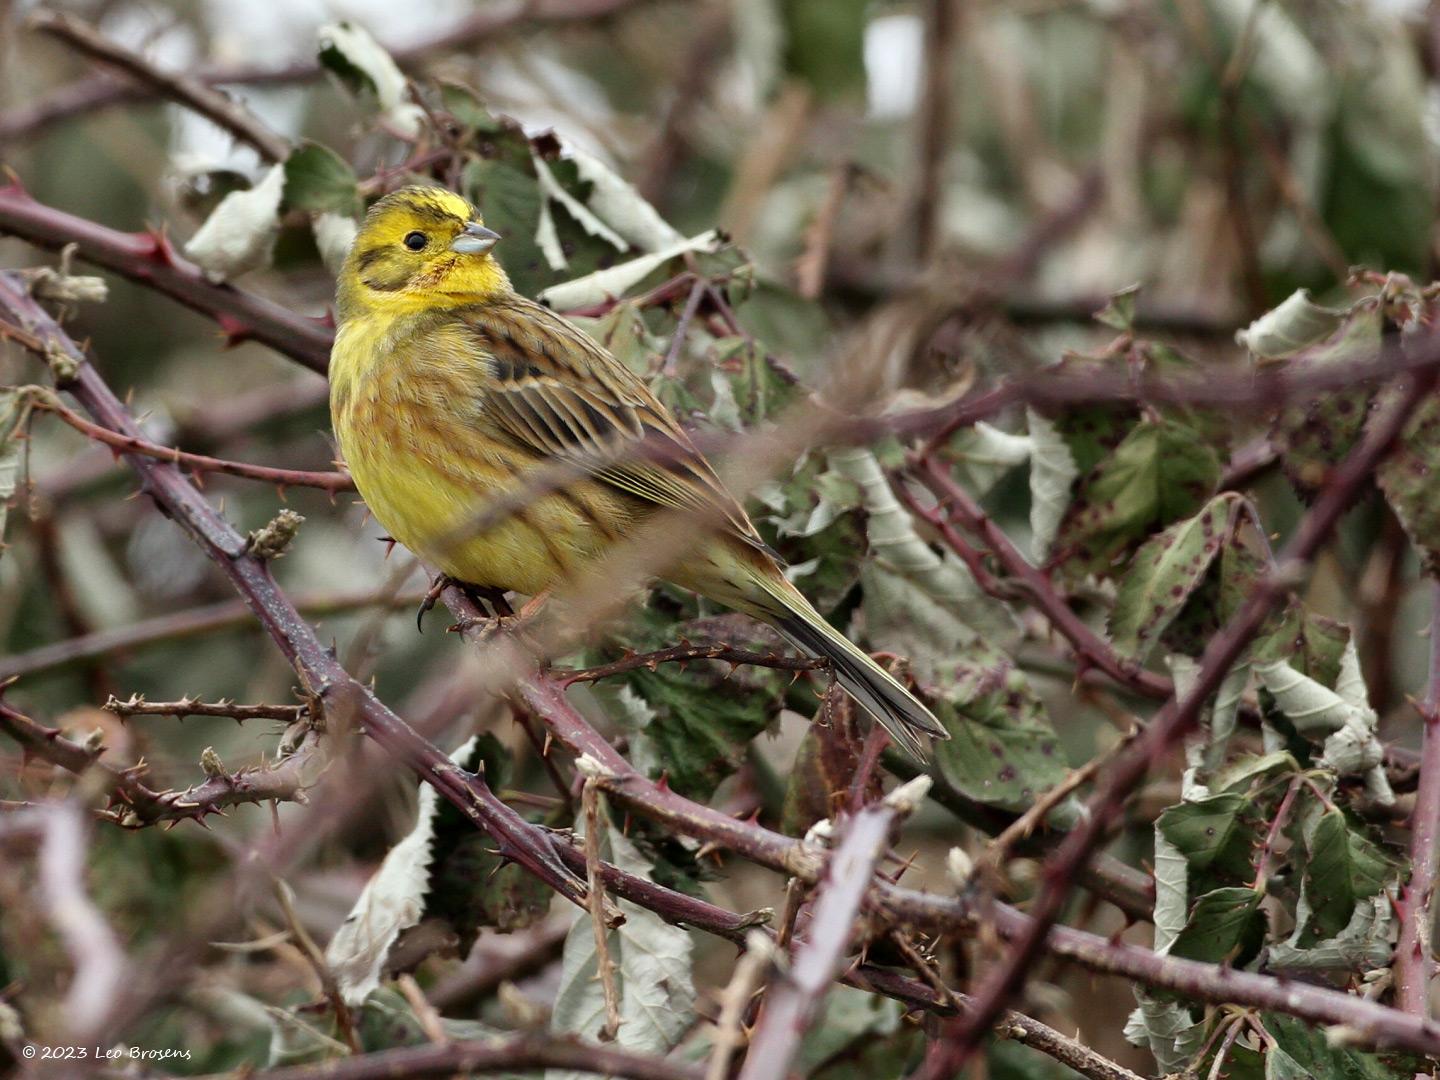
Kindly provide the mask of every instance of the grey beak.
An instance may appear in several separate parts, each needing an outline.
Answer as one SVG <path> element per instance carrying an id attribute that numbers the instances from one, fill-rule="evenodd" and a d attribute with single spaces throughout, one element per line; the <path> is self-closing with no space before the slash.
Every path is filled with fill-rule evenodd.
<path id="1" fill-rule="evenodd" d="M 490 251 L 500 240 L 501 236 L 492 230 L 476 222 L 469 222 L 451 243 L 451 251 L 462 254 L 478 254 Z"/>

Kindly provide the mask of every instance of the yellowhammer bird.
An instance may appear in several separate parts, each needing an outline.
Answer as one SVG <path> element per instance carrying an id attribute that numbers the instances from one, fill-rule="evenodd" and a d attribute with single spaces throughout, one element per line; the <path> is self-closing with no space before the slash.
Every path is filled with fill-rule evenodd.
<path id="1" fill-rule="evenodd" d="M 518 295 L 491 251 L 500 240 L 465 199 L 442 188 L 406 187 L 382 198 L 369 210 L 338 280 L 338 328 L 330 364 L 332 419 L 341 452 L 365 502 L 390 535 L 459 583 L 536 595 L 562 581 L 662 509 L 701 511 L 721 524 L 665 576 L 677 584 L 770 624 L 805 654 L 829 659 L 838 682 L 884 725 L 898 744 L 923 759 L 921 734 L 948 737 L 931 713 L 873 660 L 828 624 L 787 578 L 743 510 L 668 410 L 633 372 L 582 331 L 548 308 Z M 534 498 L 493 527 L 474 531 L 477 514 L 485 502 L 535 485 L 536 471 L 556 462 L 573 462 L 583 479 Z"/>

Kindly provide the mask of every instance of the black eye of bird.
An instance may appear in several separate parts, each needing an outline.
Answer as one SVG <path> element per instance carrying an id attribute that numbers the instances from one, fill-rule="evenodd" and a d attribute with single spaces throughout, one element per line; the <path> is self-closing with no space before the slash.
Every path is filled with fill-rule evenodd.
<path id="1" fill-rule="evenodd" d="M 417 252 L 425 248 L 428 242 L 428 237 L 422 232 L 416 231 L 412 231 L 405 236 L 403 240 L 404 245 L 411 251 Z"/>

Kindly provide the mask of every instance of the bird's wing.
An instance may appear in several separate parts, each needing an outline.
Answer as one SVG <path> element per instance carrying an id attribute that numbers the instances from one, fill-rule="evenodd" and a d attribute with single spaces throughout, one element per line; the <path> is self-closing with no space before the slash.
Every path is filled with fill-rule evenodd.
<path id="1" fill-rule="evenodd" d="M 467 311 L 466 324 L 489 368 L 480 406 L 490 421 L 521 448 L 542 457 L 577 461 L 593 476 L 633 496 L 661 507 L 717 513 L 735 535 L 759 547 L 764 545 L 746 514 L 672 415 L 637 376 L 581 330 L 542 305 L 520 298 Z"/>

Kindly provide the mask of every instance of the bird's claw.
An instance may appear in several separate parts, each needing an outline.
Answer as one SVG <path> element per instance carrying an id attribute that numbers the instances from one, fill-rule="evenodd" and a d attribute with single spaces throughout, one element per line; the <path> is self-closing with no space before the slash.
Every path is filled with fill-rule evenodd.
<path id="1" fill-rule="evenodd" d="M 436 575 L 429 589 L 422 599 L 417 614 L 417 632 L 423 633 L 423 618 L 435 605 L 446 588 L 455 583 L 453 579 L 444 573 Z"/>

